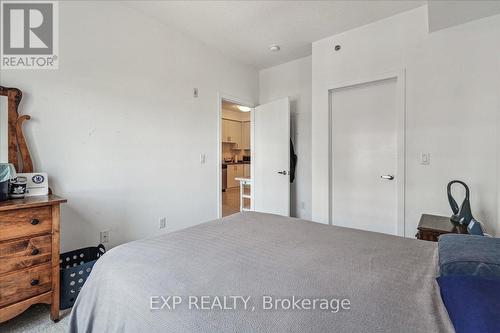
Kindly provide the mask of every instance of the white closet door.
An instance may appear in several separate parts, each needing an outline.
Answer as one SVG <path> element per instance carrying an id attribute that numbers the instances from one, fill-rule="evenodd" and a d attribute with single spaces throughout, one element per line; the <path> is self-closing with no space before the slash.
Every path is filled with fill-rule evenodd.
<path id="1" fill-rule="evenodd" d="M 399 179 L 396 173 L 398 165 L 398 147 L 397 82 L 395 78 L 332 90 L 331 102 L 332 122 L 332 208 L 332 224 L 348 227 L 398 235 L 398 182 L 405 180 Z"/>

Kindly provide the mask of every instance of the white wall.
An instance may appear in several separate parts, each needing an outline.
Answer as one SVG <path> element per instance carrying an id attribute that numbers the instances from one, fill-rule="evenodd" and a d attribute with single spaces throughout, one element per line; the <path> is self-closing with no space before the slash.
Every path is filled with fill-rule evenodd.
<path id="1" fill-rule="evenodd" d="M 296 178 L 291 187 L 291 212 L 292 216 L 308 219 L 311 218 L 311 106 L 311 73 L 312 59 L 310 56 L 266 69 L 259 72 L 259 100 L 260 104 L 266 103 L 286 96 L 290 96 L 291 124 L 291 136 L 298 159 L 296 170 Z"/>
<path id="2" fill-rule="evenodd" d="M 116 1 L 60 2 L 60 69 L 53 71 L 1 71 L 1 85 L 19 87 L 25 94 L 19 110 L 33 116 L 25 128 L 36 168 L 48 172 L 53 191 L 69 199 L 62 209 L 62 251 L 98 243 L 100 230 L 110 230 L 111 245 L 158 234 L 159 217 L 167 217 L 167 232 L 216 218 L 217 212 L 216 190 L 218 133 L 217 91 L 255 103 L 258 95 L 258 75 L 256 70 L 236 63 L 144 15 Z M 200 165 L 200 153 L 207 153 L 206 164 Z M 199 98 L 192 98 L 193 87 L 199 88 Z"/>
<path id="3" fill-rule="evenodd" d="M 402 68 L 406 68 L 406 104 L 407 110 L 406 133 L 406 236 L 413 237 L 421 213 L 433 213 L 443 215 L 451 215 L 446 196 L 446 184 L 453 178 L 463 179 L 470 185 L 473 215 L 478 219 L 485 222 L 490 232 L 500 231 L 498 219 L 498 167 L 497 163 L 498 139 L 498 115 L 500 108 L 500 63 L 498 57 L 500 53 L 500 15 L 494 16 L 428 34 L 427 10 L 425 6 L 313 43 L 312 87 L 312 166 L 313 220 L 328 224 L 328 87 L 334 82 L 348 81 Z M 419 165 L 420 152 L 431 152 L 431 164 L 427 166 Z M 333 52 L 333 46 L 339 43 L 342 47 L 341 52 Z"/>

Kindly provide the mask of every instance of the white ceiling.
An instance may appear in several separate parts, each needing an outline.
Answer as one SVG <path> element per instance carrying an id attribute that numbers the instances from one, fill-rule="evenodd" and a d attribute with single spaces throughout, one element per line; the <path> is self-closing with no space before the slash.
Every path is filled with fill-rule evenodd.
<path id="1" fill-rule="evenodd" d="M 481 18 L 486 17 L 500 13 L 500 1 L 496 0 L 467 1 L 459 0 L 448 0 L 446 1 L 429 1 L 429 5 L 428 9 L 429 13 L 429 31 L 433 32 L 435 31 Z"/>
<path id="2" fill-rule="evenodd" d="M 223 100 L 222 99 L 222 104 L 221 108 L 225 110 L 230 110 L 234 111 L 241 112 L 238 107 L 240 105 L 229 101 Z"/>
<path id="3" fill-rule="evenodd" d="M 175 29 L 206 44 L 239 61 L 259 69 L 265 68 L 310 55 L 312 42 L 344 31 L 370 23 L 426 4 L 426 0 L 398 1 L 350 0 L 346 1 L 139 1 L 128 3 L 133 7 Z M 281 46 L 281 52 L 271 52 L 268 47 L 275 42 Z"/>

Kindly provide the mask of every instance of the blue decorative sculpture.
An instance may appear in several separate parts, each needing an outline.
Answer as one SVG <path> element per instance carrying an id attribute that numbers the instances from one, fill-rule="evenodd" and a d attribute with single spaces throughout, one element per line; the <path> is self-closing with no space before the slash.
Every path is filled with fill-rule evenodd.
<path id="1" fill-rule="evenodd" d="M 470 198 L 470 192 L 468 186 L 464 182 L 457 180 L 453 180 L 448 183 L 447 188 L 448 200 L 452 210 L 453 214 L 451 217 L 451 221 L 455 223 L 463 224 L 467 225 L 474 219 L 471 212 L 470 201 L 469 196 Z M 464 200 L 459 208 L 457 203 L 454 199 L 451 193 L 451 188 L 454 183 L 460 184 L 464 187 L 466 192 Z"/>
<path id="2" fill-rule="evenodd" d="M 479 222 L 474 219 L 472 219 L 467 227 L 469 234 L 476 235 L 484 236 L 484 233 L 480 222 Z"/>
<path id="3" fill-rule="evenodd" d="M 453 180 L 448 183 L 447 188 L 448 200 L 452 210 L 453 214 L 450 219 L 454 223 L 462 224 L 466 225 L 468 230 L 469 234 L 476 235 L 484 236 L 484 234 L 481 222 L 478 221 L 472 216 L 470 202 L 470 192 L 468 186 L 464 182 L 457 180 Z M 460 207 L 454 199 L 451 193 L 451 188 L 454 183 L 461 184 L 465 189 L 465 197 Z"/>

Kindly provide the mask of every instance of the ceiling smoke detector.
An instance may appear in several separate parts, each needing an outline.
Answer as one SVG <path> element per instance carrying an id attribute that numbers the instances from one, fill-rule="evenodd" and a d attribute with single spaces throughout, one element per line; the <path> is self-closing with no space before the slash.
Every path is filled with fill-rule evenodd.
<path id="1" fill-rule="evenodd" d="M 278 44 L 274 44 L 270 46 L 270 51 L 275 52 L 281 51 L 280 50 L 280 46 Z"/>

